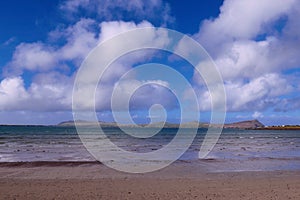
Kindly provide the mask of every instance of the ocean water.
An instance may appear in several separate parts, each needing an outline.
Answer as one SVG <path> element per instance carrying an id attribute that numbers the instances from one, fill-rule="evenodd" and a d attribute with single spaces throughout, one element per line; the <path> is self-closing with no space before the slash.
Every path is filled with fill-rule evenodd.
<path id="1" fill-rule="evenodd" d="M 237 171 L 242 170 L 300 170 L 300 131 L 266 130 L 241 130 L 229 129 L 223 130 L 220 138 L 214 148 L 205 160 L 199 160 L 198 153 L 207 129 L 199 129 L 194 141 L 190 147 L 180 158 L 177 162 L 188 163 L 196 163 L 216 171 L 231 170 Z M 36 126 L 0 126 L 0 162 L 57 161 L 95 161 L 95 159 L 86 149 L 82 143 L 74 127 Z M 161 130 L 157 135 L 146 139 L 134 138 L 125 134 L 119 128 L 103 128 L 104 132 L 110 140 L 121 148 L 127 151 L 138 152 L 149 152 L 162 148 L 172 140 L 177 133 L 177 129 L 167 128 Z M 91 128 L 86 130 L 89 134 L 93 135 L 97 134 L 97 129 Z M 146 129 L 133 129 L 137 132 L 145 133 Z M 187 135 L 190 129 L 186 129 Z M 96 138 L 101 140 L 102 138 Z"/>

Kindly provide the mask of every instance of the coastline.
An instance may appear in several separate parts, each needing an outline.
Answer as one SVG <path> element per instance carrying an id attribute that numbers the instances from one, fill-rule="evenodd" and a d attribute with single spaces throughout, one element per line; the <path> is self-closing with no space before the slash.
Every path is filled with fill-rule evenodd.
<path id="1" fill-rule="evenodd" d="M 225 130 L 207 159 L 199 159 L 198 154 L 204 131 L 200 129 L 194 142 L 181 158 L 162 170 L 144 174 L 131 174 L 119 172 L 109 168 L 94 159 L 83 146 L 74 128 L 32 127 L 10 127 L 7 129 L 3 129 L 0 159 L 0 199 L 234 199 L 300 199 L 300 175 L 299 136 L 298 131 L 271 131 Z M 109 128 L 110 137 L 116 142 L 121 142 L 122 147 L 131 151 L 160 149 L 177 131 L 172 129 L 164 129 L 166 136 L 160 135 L 152 141 L 135 141 L 124 138 L 118 129 Z"/>

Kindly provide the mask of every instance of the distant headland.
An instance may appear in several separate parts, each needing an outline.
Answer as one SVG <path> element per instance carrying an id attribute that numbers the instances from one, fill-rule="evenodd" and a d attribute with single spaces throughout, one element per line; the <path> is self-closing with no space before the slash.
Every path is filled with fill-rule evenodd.
<path id="1" fill-rule="evenodd" d="M 115 122 L 93 121 L 77 120 L 76 123 L 77 126 L 96 126 L 99 124 L 105 128 L 116 128 L 120 127 L 127 128 L 139 128 L 137 127 L 160 128 L 162 127 L 167 128 L 179 128 L 179 126 L 182 128 L 205 128 L 212 127 L 219 128 L 223 125 L 217 124 L 204 123 L 195 121 L 191 122 L 186 122 L 181 124 L 166 122 L 159 122 L 148 124 L 118 124 Z M 300 125 L 280 125 L 266 126 L 258 120 L 254 119 L 255 120 L 249 120 L 230 123 L 223 124 L 224 129 L 230 129 L 251 130 L 300 130 Z M 72 119 L 68 121 L 64 121 L 59 123 L 55 125 L 9 125 L 4 124 L 0 125 L 1 126 L 41 126 L 64 127 L 75 127 L 75 123 Z"/>
<path id="2" fill-rule="evenodd" d="M 90 126 L 97 125 L 98 122 L 102 127 L 147 127 L 152 128 L 150 127 L 156 128 L 154 127 L 175 128 L 179 128 L 179 126 L 179 124 L 164 122 L 160 122 L 149 124 L 140 124 L 136 125 L 126 124 L 121 124 L 121 125 L 114 122 L 101 122 L 103 121 L 95 122 L 88 121 L 78 120 L 80 121 L 76 121 L 76 125 L 81 126 Z M 243 121 L 226 124 L 224 124 L 223 128 L 228 129 L 266 129 L 266 126 L 256 119 L 254 120 Z M 185 128 L 203 128 L 214 127 L 218 128 L 222 126 L 218 124 L 214 124 L 195 122 L 188 122 L 186 123 L 181 123 L 180 127 Z M 58 124 L 57 126 L 64 127 L 71 126 L 75 126 L 75 122 L 73 121 L 66 121 Z"/>

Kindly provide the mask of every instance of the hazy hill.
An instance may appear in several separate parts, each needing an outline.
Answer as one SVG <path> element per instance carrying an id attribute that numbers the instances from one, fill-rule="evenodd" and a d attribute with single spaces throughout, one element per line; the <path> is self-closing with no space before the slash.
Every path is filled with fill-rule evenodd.
<path id="1" fill-rule="evenodd" d="M 230 128 L 247 129 L 251 129 L 262 128 L 265 126 L 262 123 L 255 119 L 256 120 L 251 120 L 238 122 L 227 124 L 224 125 L 224 128 Z"/>
<path id="2" fill-rule="evenodd" d="M 247 120 L 249 121 L 244 121 L 227 124 L 224 124 L 224 128 L 245 129 L 252 129 L 263 128 L 264 126 L 262 123 L 257 120 Z M 95 126 L 99 123 L 102 127 L 118 127 L 118 126 L 115 122 L 94 122 L 79 120 L 80 121 L 76 121 L 76 125 L 83 126 Z M 181 127 L 186 128 L 208 128 L 210 124 L 206 123 L 192 122 L 189 122 L 181 124 Z M 163 123 L 164 122 L 156 122 L 158 123 L 148 124 L 141 124 L 138 126 L 146 127 L 144 126 L 151 127 L 162 127 Z M 65 126 L 63 127 L 70 126 L 75 126 L 74 121 L 66 121 L 58 124 L 58 126 Z M 175 124 L 166 122 L 164 125 L 165 128 L 178 128 L 180 124 Z M 137 127 L 136 125 L 124 124 L 123 123 L 122 127 Z M 214 127 L 220 127 L 220 125 L 216 124 L 210 126 Z"/>

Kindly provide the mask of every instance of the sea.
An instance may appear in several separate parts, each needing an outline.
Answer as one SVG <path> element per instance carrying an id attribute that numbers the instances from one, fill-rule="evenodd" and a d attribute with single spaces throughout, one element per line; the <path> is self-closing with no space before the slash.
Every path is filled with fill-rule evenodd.
<path id="1" fill-rule="evenodd" d="M 203 159 L 199 159 L 199 151 L 207 129 L 198 129 L 197 134 L 189 148 L 175 163 L 201 166 L 209 171 L 255 171 L 278 170 L 300 170 L 300 130 L 250 130 L 224 129 L 218 141 L 210 153 Z M 57 162 L 91 162 L 96 160 L 85 147 L 80 139 L 75 127 L 43 126 L 0 126 L 0 163 L 15 162 L 34 162 L 38 161 Z M 118 128 L 102 128 L 107 138 L 123 150 L 141 153 L 155 151 L 162 148 L 170 142 L 176 136 L 178 129 L 174 128 L 164 128 L 155 136 L 148 138 L 136 138 L 128 135 Z M 85 130 L 91 134 L 97 134 L 97 128 L 93 128 Z M 145 129 L 136 129 L 136 133 L 145 131 Z M 97 138 L 101 141 L 102 137 Z M 190 131 L 186 129 L 187 134 Z"/>

